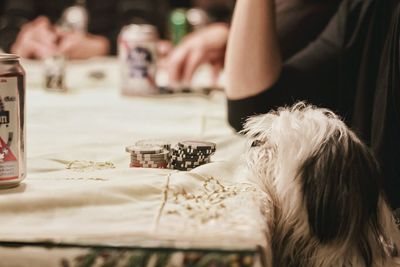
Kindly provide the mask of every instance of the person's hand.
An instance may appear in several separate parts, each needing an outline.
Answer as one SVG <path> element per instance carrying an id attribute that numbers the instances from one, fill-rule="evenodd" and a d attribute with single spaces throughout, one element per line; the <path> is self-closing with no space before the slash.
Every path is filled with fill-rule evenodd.
<path id="1" fill-rule="evenodd" d="M 182 82 L 186 84 L 189 84 L 195 71 L 199 66 L 205 63 L 210 63 L 213 67 L 215 75 L 214 76 L 215 82 L 219 73 L 223 66 L 224 62 L 224 58 L 229 32 L 229 28 L 227 24 L 220 23 L 216 24 L 213 24 L 203 29 L 188 35 L 170 54 L 167 59 L 166 64 L 169 77 L 169 81 L 171 85 L 176 85 Z"/>
<path id="2" fill-rule="evenodd" d="M 104 37 L 81 32 L 77 31 L 64 32 L 60 31 L 59 34 L 60 41 L 58 47 L 58 52 L 66 56 L 71 59 L 85 59 L 97 56 L 101 56 L 109 54 L 110 46 L 109 41 Z"/>
<path id="3" fill-rule="evenodd" d="M 173 49 L 173 45 L 171 41 L 167 40 L 159 40 L 157 43 L 157 55 L 161 61 L 161 63 L 163 63 L 169 54 Z"/>
<path id="4" fill-rule="evenodd" d="M 57 49 L 57 35 L 54 30 L 48 18 L 44 17 L 39 17 L 31 22 L 27 23 L 23 26 L 14 43 L 11 48 L 11 52 L 18 55 L 22 57 L 31 58 L 37 58 L 41 59 L 56 53 Z"/>

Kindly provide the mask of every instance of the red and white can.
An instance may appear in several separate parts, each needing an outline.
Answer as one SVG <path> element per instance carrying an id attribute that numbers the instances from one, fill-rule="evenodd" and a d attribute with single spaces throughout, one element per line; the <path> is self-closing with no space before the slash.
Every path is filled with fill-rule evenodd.
<path id="1" fill-rule="evenodd" d="M 118 52 L 120 65 L 121 79 L 121 86 L 122 94 L 127 95 L 139 95 L 154 94 L 158 93 L 158 89 L 156 85 L 157 57 L 157 48 L 158 34 L 156 28 L 151 25 L 143 25 L 134 24 L 123 27 L 118 39 Z"/>
<path id="2" fill-rule="evenodd" d="M 19 62 L 19 57 L 11 54 L 0 54 L 0 188 L 7 188 L 16 186 L 25 178 L 26 172 L 26 154 L 25 150 L 26 140 L 26 133 L 25 120 L 26 116 L 25 107 L 25 73 Z"/>

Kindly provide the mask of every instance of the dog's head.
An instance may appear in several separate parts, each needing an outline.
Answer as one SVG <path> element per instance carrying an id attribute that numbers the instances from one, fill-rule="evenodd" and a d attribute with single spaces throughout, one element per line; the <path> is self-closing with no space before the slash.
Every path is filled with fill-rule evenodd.
<path id="1" fill-rule="evenodd" d="M 307 220 L 308 227 L 307 231 L 318 240 L 319 244 L 326 244 L 332 241 L 348 242 L 351 238 L 357 235 L 361 236 L 368 224 L 377 222 L 377 210 L 380 193 L 379 172 L 377 164 L 369 150 L 345 124 L 331 111 L 299 103 L 290 108 L 283 108 L 271 113 L 250 118 L 247 122 L 244 130 L 250 141 L 251 146 L 247 156 L 247 162 L 257 178 L 270 191 L 272 187 L 284 217 L 304 216 L 303 220 Z"/>

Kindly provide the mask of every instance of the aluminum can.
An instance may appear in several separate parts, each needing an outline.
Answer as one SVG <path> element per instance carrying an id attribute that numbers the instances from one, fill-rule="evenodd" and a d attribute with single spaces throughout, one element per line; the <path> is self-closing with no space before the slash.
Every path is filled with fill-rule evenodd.
<path id="1" fill-rule="evenodd" d="M 19 62 L 19 57 L 11 54 L 0 54 L 0 188 L 8 188 L 16 186 L 25 178 L 26 172 L 26 154 L 25 150 L 26 138 L 26 133 L 25 120 L 26 116 L 25 105 L 25 73 Z"/>
<path id="2" fill-rule="evenodd" d="M 121 86 L 122 94 L 127 95 L 145 95 L 158 93 L 158 89 L 156 85 L 157 57 L 157 48 L 158 34 L 156 29 L 154 26 L 145 24 L 141 25 L 135 24 L 134 24 L 123 27 L 118 39 L 118 53 L 120 65 L 121 77 Z"/>

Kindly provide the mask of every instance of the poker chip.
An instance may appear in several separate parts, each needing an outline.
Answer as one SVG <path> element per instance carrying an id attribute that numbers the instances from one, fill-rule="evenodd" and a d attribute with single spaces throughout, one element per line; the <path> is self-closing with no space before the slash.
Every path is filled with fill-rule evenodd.
<path id="1" fill-rule="evenodd" d="M 164 140 L 154 139 L 138 140 L 134 145 L 126 147 L 126 151 L 131 154 L 131 160 L 130 167 L 135 168 L 170 168 L 181 171 L 189 171 L 199 166 L 210 163 L 211 157 L 216 151 L 216 145 L 215 143 L 200 141 L 184 141 L 177 143 L 176 147 L 171 147 L 171 143 Z"/>
<path id="2" fill-rule="evenodd" d="M 192 162 L 190 161 L 197 162 L 201 162 L 205 161 L 210 157 L 206 157 L 196 158 L 198 157 L 190 158 L 180 157 L 172 155 L 171 158 L 172 161 L 178 161 L 180 162 L 185 161 Z"/>
<path id="3" fill-rule="evenodd" d="M 214 153 L 214 151 L 202 151 L 186 150 L 182 149 L 178 150 L 176 149 L 172 149 L 171 152 L 174 155 L 182 157 L 206 157 Z"/>
<path id="4" fill-rule="evenodd" d="M 130 167 L 135 168 L 157 168 L 164 169 L 168 168 L 169 165 L 167 164 L 155 164 L 139 163 L 132 163 L 131 162 Z"/>
<path id="5" fill-rule="evenodd" d="M 131 153 L 131 159 L 142 160 L 152 160 L 156 161 L 163 160 L 169 160 L 170 156 L 170 152 L 168 150 L 164 149 L 162 152 L 154 154 L 145 154 Z"/>
<path id="6" fill-rule="evenodd" d="M 178 146 L 184 148 L 184 149 L 197 150 L 204 150 L 211 151 L 215 152 L 216 148 L 216 144 L 211 142 L 199 141 L 183 141 L 178 143 Z"/>
<path id="7" fill-rule="evenodd" d="M 205 158 L 184 158 L 176 157 L 172 156 L 171 159 L 172 162 L 179 162 L 196 163 L 202 163 L 207 162 L 210 158 L 210 156 Z"/>
<path id="8" fill-rule="evenodd" d="M 171 164 L 172 168 L 177 170 L 184 171 L 188 171 L 199 166 L 206 164 L 210 162 L 210 157 L 215 153 L 216 149 L 216 145 L 215 143 L 199 141 L 183 141 L 178 143 L 175 147 L 171 149 Z"/>
<path id="9" fill-rule="evenodd" d="M 181 150 L 174 148 L 175 149 L 171 149 L 171 155 L 179 157 L 188 158 L 192 158 L 196 157 L 200 158 L 203 157 L 207 157 L 215 152 L 209 151 L 211 152 L 201 152 L 195 151 Z"/>
<path id="10" fill-rule="evenodd" d="M 135 145 L 140 146 L 152 146 L 154 145 L 162 147 L 168 150 L 172 149 L 171 148 L 171 143 L 168 141 L 160 139 L 143 139 L 145 140 L 140 140 L 135 143 Z"/>
<path id="11" fill-rule="evenodd" d="M 134 145 L 126 147 L 126 152 L 137 154 L 155 154 L 162 153 L 164 149 L 162 146 L 156 145 Z"/>
<path id="12" fill-rule="evenodd" d="M 130 164 L 130 167 L 147 168 L 166 168 L 169 166 L 169 162 L 167 161 L 144 161 L 132 160 Z"/>
<path id="13" fill-rule="evenodd" d="M 168 168 L 170 165 L 170 143 L 160 140 L 140 140 L 133 145 L 126 147 L 126 151 L 131 154 L 131 160 L 130 167 L 135 168 Z"/>

